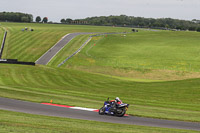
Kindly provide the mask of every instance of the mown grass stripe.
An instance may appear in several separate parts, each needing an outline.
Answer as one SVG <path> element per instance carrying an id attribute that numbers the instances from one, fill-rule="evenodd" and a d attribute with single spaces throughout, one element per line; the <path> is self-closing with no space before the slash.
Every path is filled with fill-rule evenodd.
<path id="1" fill-rule="evenodd" d="M 22 37 L 24 38 L 20 38 L 24 40 L 24 41 L 21 42 L 20 45 L 15 46 L 20 48 L 16 49 L 14 46 L 11 51 L 12 51 L 12 55 L 11 56 L 19 58 L 22 54 L 22 56 L 23 58 L 24 57 L 23 52 L 21 52 L 28 48 L 31 47 L 32 44 L 33 45 L 34 40 L 25 39 L 28 37 L 26 36 L 31 36 L 30 35 L 24 36 Z M 41 35 L 35 34 L 34 34 L 33 37 L 34 38 Z M 24 59 L 22 58 L 22 59 L 20 58 L 22 60 Z M 18 42 L 17 44 L 19 44 Z M 31 43 L 31 45 L 29 44 Z"/>
<path id="2" fill-rule="evenodd" d="M 24 41 L 19 43 L 21 44 L 16 47 L 20 47 L 17 49 L 14 47 L 11 48 L 11 52 L 12 54 L 10 56 L 11 58 L 14 57 L 18 59 L 20 56 L 22 52 L 26 47 L 27 49 L 26 43 L 27 45 L 27 40 L 25 39 L 26 37 L 26 36 L 23 38 L 21 38 L 25 40 Z M 25 54 L 24 56 L 26 56 Z"/>

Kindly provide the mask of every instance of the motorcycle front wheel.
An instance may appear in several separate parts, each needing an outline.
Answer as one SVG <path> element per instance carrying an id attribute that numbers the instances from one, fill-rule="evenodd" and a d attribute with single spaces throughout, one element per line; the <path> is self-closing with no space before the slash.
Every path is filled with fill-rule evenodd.
<path id="1" fill-rule="evenodd" d="M 99 109 L 99 113 L 100 115 L 104 115 L 104 111 L 105 111 L 104 107 L 103 107 Z"/>

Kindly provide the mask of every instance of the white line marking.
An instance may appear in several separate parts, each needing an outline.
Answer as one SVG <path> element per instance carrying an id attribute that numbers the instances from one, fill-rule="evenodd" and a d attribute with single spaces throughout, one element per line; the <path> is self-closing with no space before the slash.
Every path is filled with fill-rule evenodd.
<path id="1" fill-rule="evenodd" d="M 98 109 L 95 109 L 87 108 L 79 107 L 70 107 L 71 109 L 75 109 L 88 111 L 94 111 Z"/>

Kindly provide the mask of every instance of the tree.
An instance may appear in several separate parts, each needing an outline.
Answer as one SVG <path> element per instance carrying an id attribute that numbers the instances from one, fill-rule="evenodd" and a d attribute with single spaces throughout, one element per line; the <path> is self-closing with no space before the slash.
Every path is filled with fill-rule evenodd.
<path id="1" fill-rule="evenodd" d="M 185 30 L 190 28 L 188 27 L 194 27 L 189 29 L 193 30 L 200 26 L 200 20 L 195 20 L 191 21 L 174 19 L 170 18 L 162 18 L 158 19 L 150 18 L 137 17 L 131 16 L 122 15 L 118 16 L 114 16 L 110 15 L 112 16 L 104 16 L 96 17 L 98 16 L 92 17 L 88 17 L 84 19 L 80 19 L 81 22 L 88 22 L 83 24 L 100 25 L 117 25 L 121 26 L 124 25 L 136 27 L 138 26 L 145 27 L 157 28 L 164 29 L 168 28 L 173 29 L 177 28 L 178 29 Z"/>
<path id="2" fill-rule="evenodd" d="M 189 29 L 189 31 L 196 31 L 197 28 L 194 26 L 190 26 Z"/>
<path id="3" fill-rule="evenodd" d="M 32 22 L 33 18 L 34 17 L 30 14 L 28 14 L 17 12 L 0 12 L 0 21 L 4 21 L 17 22 Z"/>
<path id="4" fill-rule="evenodd" d="M 67 24 L 70 24 L 73 20 L 69 18 L 67 18 L 66 21 Z"/>
<path id="5" fill-rule="evenodd" d="M 116 25 L 120 24 L 120 19 L 119 18 L 114 16 L 115 17 L 111 17 L 111 21 L 112 25 Z"/>
<path id="6" fill-rule="evenodd" d="M 33 15 L 29 14 L 27 14 L 27 16 L 29 20 L 29 22 L 33 22 Z"/>
<path id="7" fill-rule="evenodd" d="M 200 27 L 198 27 L 197 30 L 197 32 L 200 32 Z"/>
<path id="8" fill-rule="evenodd" d="M 61 19 L 60 23 L 61 22 L 62 23 L 66 23 L 66 20 L 65 19 Z"/>
<path id="9" fill-rule="evenodd" d="M 36 17 L 36 21 L 38 24 L 41 20 L 41 17 L 39 16 Z"/>
<path id="10" fill-rule="evenodd" d="M 48 18 L 46 17 L 44 17 L 42 21 L 43 23 L 47 23 L 48 22 Z"/>
<path id="11" fill-rule="evenodd" d="M 24 16 L 21 18 L 22 23 L 23 22 L 29 22 L 29 18 Z"/>

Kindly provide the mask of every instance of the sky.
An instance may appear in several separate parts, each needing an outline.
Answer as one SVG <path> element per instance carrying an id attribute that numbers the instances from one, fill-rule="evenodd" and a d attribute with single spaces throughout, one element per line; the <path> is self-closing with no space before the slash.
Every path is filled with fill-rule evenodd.
<path id="1" fill-rule="evenodd" d="M 7 12 L 19 12 L 28 13 L 33 15 L 35 21 L 36 16 L 47 17 L 49 18 L 49 21 L 58 22 L 63 18 L 79 19 L 89 17 L 98 16 L 121 15 L 133 16 L 137 17 L 156 18 L 172 18 L 188 20 L 196 19 L 200 19 L 200 0 L 0 0 L 0 12 L 6 11 Z"/>

